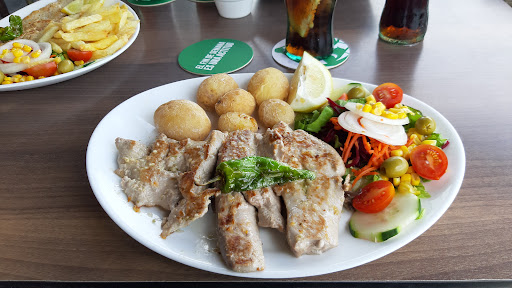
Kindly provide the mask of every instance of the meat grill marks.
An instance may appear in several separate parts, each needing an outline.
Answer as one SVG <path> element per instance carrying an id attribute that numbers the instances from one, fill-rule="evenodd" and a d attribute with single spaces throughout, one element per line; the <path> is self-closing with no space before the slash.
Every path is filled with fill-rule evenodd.
<path id="1" fill-rule="evenodd" d="M 310 180 L 296 181 L 273 187 L 276 194 L 282 196 L 286 206 L 287 214 L 287 240 L 292 251 L 298 257 L 304 254 L 319 254 L 338 245 L 338 236 L 339 222 L 344 200 L 344 192 L 342 188 L 343 176 L 345 169 L 342 159 L 333 147 L 301 130 L 293 130 L 283 123 L 278 123 L 272 130 L 268 130 L 266 135 L 273 146 L 275 159 L 296 168 L 311 170 L 316 173 L 316 179 Z"/>
<path id="2" fill-rule="evenodd" d="M 114 172 L 122 178 L 121 187 L 130 200 L 137 206 L 158 206 L 171 211 L 169 217 L 164 219 L 162 232 L 161 236 L 164 238 L 178 229 L 184 227 L 194 220 L 204 215 L 207 211 L 210 201 L 210 197 L 220 192 L 215 189 L 208 189 L 204 186 L 198 186 L 194 183 L 202 183 L 211 178 L 214 171 L 218 151 L 225 138 L 225 134 L 214 130 L 206 141 L 197 141 L 189 140 L 177 141 L 160 134 L 149 150 L 145 145 L 135 141 L 120 138 L 116 138 L 116 146 L 119 152 L 118 159 L 119 168 Z"/>

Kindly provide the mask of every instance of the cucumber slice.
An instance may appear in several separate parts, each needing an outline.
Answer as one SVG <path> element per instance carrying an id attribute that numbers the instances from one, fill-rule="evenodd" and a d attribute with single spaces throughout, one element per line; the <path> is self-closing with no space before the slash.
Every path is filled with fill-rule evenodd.
<path id="1" fill-rule="evenodd" d="M 349 222 L 349 228 L 350 232 L 354 237 L 369 240 L 375 242 L 381 242 L 395 236 L 406 226 L 417 219 L 421 211 L 421 204 L 420 200 L 416 195 L 409 193 L 397 193 L 389 205 L 383 211 L 376 213 L 365 213 L 358 211 L 354 212 Z"/>

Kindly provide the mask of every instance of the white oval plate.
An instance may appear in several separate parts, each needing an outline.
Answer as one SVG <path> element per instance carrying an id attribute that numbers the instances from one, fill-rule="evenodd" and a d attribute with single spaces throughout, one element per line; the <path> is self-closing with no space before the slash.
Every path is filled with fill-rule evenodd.
<path id="1" fill-rule="evenodd" d="M 156 133 L 153 123 L 153 114 L 158 106 L 173 99 L 186 99 L 194 101 L 198 86 L 207 77 L 201 77 L 168 84 L 143 92 L 123 102 L 106 115 L 93 132 L 87 149 L 86 160 L 87 171 L 91 187 L 99 202 L 114 222 L 132 237 L 150 249 L 175 261 L 200 269 L 217 273 L 242 277 L 259 278 L 289 278 L 319 275 L 343 270 L 358 266 L 382 257 L 400 248 L 419 236 L 435 223 L 448 208 L 456 196 L 462 183 L 465 167 L 465 155 L 463 145 L 459 136 L 451 124 L 437 111 L 419 100 L 405 95 L 403 103 L 420 110 L 436 120 L 439 133 L 451 142 L 445 151 L 449 160 L 448 170 L 441 180 L 424 184 L 432 197 L 428 199 L 422 199 L 422 206 L 426 209 L 423 218 L 414 222 L 398 235 L 382 243 L 375 243 L 350 236 L 347 223 L 352 213 L 344 212 L 340 223 L 339 246 L 328 251 L 321 255 L 308 255 L 298 258 L 294 257 L 287 246 L 284 234 L 268 228 L 260 228 L 265 258 L 265 270 L 261 272 L 245 273 L 234 272 L 226 267 L 221 257 L 216 251 L 215 217 L 212 211 L 179 232 L 173 234 L 165 240 L 160 237 L 161 218 L 167 215 L 157 208 L 142 208 L 139 213 L 134 212 L 132 205 L 120 188 L 120 179 L 115 173 L 117 152 L 114 141 L 116 137 L 138 140 L 148 145 L 154 141 Z M 252 73 L 231 74 L 241 88 L 246 88 Z M 356 81 L 334 78 L 335 88 Z M 366 88 L 371 91 L 377 86 L 363 83 Z M 217 116 L 211 115 L 212 121 Z M 292 74 L 286 74 L 290 79 Z"/>
<path id="2" fill-rule="evenodd" d="M 104 65 L 118 56 L 131 46 L 139 34 L 140 28 L 140 22 L 135 32 L 129 39 L 128 43 L 126 44 L 120 49 L 113 54 L 104 58 L 100 59 L 93 63 L 83 68 L 67 73 L 26 82 L 16 83 L 5 85 L 0 85 L 0 92 L 22 90 L 41 87 L 65 81 L 77 77 L 94 70 Z M 56 0 L 40 0 L 21 9 L 11 14 L 12 15 L 16 15 L 24 18 L 34 11 L 41 9 L 51 3 L 56 2 Z M 135 19 L 139 20 L 138 16 L 130 6 L 119 0 L 111 0 L 108 2 L 113 4 L 118 3 L 126 5 L 129 11 L 133 14 Z M 0 20 L 0 27 L 5 27 L 9 25 L 9 15 Z"/>

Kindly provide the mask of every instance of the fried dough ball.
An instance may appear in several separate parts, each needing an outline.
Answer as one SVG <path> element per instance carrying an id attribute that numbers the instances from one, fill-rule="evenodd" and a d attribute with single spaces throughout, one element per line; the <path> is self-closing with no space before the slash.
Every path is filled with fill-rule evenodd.
<path id="1" fill-rule="evenodd" d="M 224 114 L 219 117 L 218 126 L 219 130 L 223 132 L 230 132 L 238 130 L 249 130 L 255 133 L 258 129 L 257 121 L 252 117 L 246 114 L 238 112 L 229 112 Z"/>
<path id="2" fill-rule="evenodd" d="M 270 99 L 278 99 L 286 101 L 288 96 L 289 90 L 289 82 L 287 77 L 280 70 L 271 67 L 260 70 L 253 75 L 248 85 L 247 91 L 251 93 L 254 97 L 259 106 L 263 101 Z"/>
<path id="3" fill-rule="evenodd" d="M 211 122 L 206 113 L 198 104 L 188 100 L 172 100 L 158 107 L 154 114 L 154 122 L 159 133 L 163 133 L 170 138 L 177 140 L 181 140 L 189 138 L 193 140 L 202 141 L 207 137 L 211 129 Z"/>
<path id="4" fill-rule="evenodd" d="M 205 79 L 200 85 L 197 92 L 197 103 L 204 108 L 208 110 L 215 110 L 215 105 L 221 96 L 223 96 L 226 92 L 230 91 L 239 87 L 233 78 L 229 75 L 225 73 L 219 73 L 211 76 Z"/>
<path id="5" fill-rule="evenodd" d="M 254 112 L 256 105 L 255 99 L 250 93 L 243 89 L 238 88 L 228 92 L 223 95 L 215 105 L 215 110 L 218 115 L 225 114 L 229 112 L 240 112 L 245 114 L 250 115 Z"/>

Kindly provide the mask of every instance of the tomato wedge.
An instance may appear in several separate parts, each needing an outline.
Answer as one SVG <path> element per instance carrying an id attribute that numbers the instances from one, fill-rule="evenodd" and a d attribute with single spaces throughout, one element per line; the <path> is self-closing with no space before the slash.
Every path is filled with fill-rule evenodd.
<path id="1" fill-rule="evenodd" d="M 50 62 L 33 66 L 22 71 L 36 78 L 41 76 L 48 77 L 54 75 L 57 70 L 57 64 L 54 60 Z"/>
<path id="2" fill-rule="evenodd" d="M 397 84 L 391 83 L 384 83 L 375 88 L 372 93 L 375 98 L 377 102 L 381 102 L 385 105 L 387 109 L 392 108 L 397 104 L 402 102 L 403 96 L 403 92 L 401 88 Z"/>
<path id="3" fill-rule="evenodd" d="M 379 212 L 383 210 L 387 207 L 394 197 L 395 193 L 395 189 L 393 185 L 390 181 L 382 180 L 378 180 L 380 181 L 375 181 L 367 185 L 361 189 L 361 193 L 354 198 L 352 202 L 353 207 L 359 211 L 367 213 L 375 213 Z"/>
<path id="4" fill-rule="evenodd" d="M 445 173 L 447 169 L 448 164 L 448 160 L 446 155 L 443 150 L 436 146 L 423 144 L 419 145 L 412 150 L 410 157 L 411 163 L 413 168 L 418 175 L 424 178 L 431 180 L 439 180 Z"/>
<path id="5" fill-rule="evenodd" d="M 77 49 L 72 48 L 67 51 L 67 53 L 68 57 L 73 61 L 78 61 L 82 60 L 82 61 L 86 62 L 90 60 L 92 56 L 92 51 L 81 51 Z"/>

